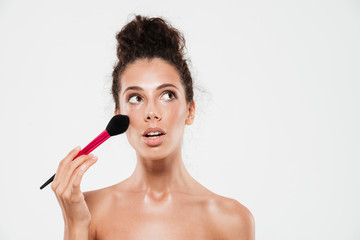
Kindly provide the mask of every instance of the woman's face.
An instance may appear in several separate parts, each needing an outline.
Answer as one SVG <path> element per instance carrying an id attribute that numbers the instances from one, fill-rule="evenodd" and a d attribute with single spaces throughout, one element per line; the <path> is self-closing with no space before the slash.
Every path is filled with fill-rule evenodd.
<path id="1" fill-rule="evenodd" d="M 115 114 L 121 114 L 128 115 L 130 119 L 130 124 L 126 132 L 129 142 L 135 150 L 137 154 L 147 159 L 154 160 L 164 158 L 177 151 L 181 151 L 181 143 L 184 131 L 185 124 L 191 125 L 194 119 L 195 107 L 194 103 L 188 104 L 185 97 L 185 91 L 178 72 L 174 67 L 162 59 L 155 58 L 153 59 L 144 59 L 138 60 L 128 66 L 121 76 L 121 90 L 119 94 L 119 100 L 120 112 L 116 109 Z M 165 134 L 159 136 L 154 136 L 144 135 L 149 128 L 157 128 Z M 151 132 L 157 132 L 155 129 Z"/>

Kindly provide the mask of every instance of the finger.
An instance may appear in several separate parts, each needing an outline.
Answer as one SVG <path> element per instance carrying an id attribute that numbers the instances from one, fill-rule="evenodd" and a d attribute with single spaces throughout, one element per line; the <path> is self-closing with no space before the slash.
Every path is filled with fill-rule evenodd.
<path id="1" fill-rule="evenodd" d="M 67 167 L 67 164 L 72 161 L 75 157 L 80 151 L 81 148 L 78 146 L 69 152 L 65 158 L 61 161 L 60 161 L 55 177 L 53 183 L 55 184 L 51 184 L 55 187 L 58 186 L 58 179 L 61 179 L 64 173 L 64 169 L 68 168 Z"/>
<path id="2" fill-rule="evenodd" d="M 64 176 L 63 180 L 66 185 L 64 186 L 66 187 L 68 183 L 76 168 L 77 168 L 86 161 L 90 160 L 94 155 L 92 154 L 88 154 L 90 155 L 83 155 L 77 158 L 70 163 L 68 164 L 68 168 L 65 175 Z"/>
<path id="3" fill-rule="evenodd" d="M 83 164 L 85 162 L 89 160 L 93 157 L 93 154 L 89 154 L 91 155 L 83 155 L 77 158 L 73 161 L 69 163 L 68 162 L 67 168 L 64 172 L 62 178 L 59 178 L 58 192 L 61 194 L 64 192 L 69 183 L 72 176 L 77 168 Z"/>
<path id="4" fill-rule="evenodd" d="M 77 146 L 77 147 L 70 151 L 67 155 L 67 156 L 61 161 L 66 164 L 67 163 L 73 161 L 71 160 L 75 160 L 74 159 L 80 151 L 81 150 L 80 146 Z"/>
<path id="5" fill-rule="evenodd" d="M 94 155 L 93 157 L 83 163 L 75 170 L 67 187 L 64 193 L 64 196 L 71 197 L 73 202 L 74 201 L 83 200 L 77 198 L 82 196 L 82 193 L 80 189 L 80 185 L 83 177 L 85 173 L 91 166 L 97 162 L 98 158 Z"/>

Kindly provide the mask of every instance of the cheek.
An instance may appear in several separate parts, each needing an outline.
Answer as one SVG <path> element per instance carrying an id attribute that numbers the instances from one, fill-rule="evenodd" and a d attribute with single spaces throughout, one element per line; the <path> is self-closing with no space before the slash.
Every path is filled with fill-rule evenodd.
<path id="1" fill-rule="evenodd" d="M 139 134 L 138 132 L 140 128 L 141 130 L 141 124 L 143 120 L 143 115 L 141 109 L 133 106 L 131 108 L 130 106 L 126 104 L 122 104 L 120 107 L 120 114 L 123 114 L 129 116 L 130 122 L 130 124 L 126 132 L 126 135 L 128 139 L 130 142 L 131 143 L 133 138 L 135 138 Z"/>
<path id="2" fill-rule="evenodd" d="M 131 124 L 137 120 L 139 120 L 140 114 L 141 116 L 142 111 L 140 107 L 141 106 L 131 106 L 128 104 L 123 104 L 120 109 L 121 109 L 120 113 L 126 115 L 128 115 L 130 119 L 130 124 Z"/>
<path id="3" fill-rule="evenodd" d="M 173 124 L 180 125 L 185 124 L 186 114 L 186 108 L 182 105 L 184 104 L 175 104 L 170 107 L 164 108 L 162 112 L 163 112 L 163 116 L 165 121 Z"/>

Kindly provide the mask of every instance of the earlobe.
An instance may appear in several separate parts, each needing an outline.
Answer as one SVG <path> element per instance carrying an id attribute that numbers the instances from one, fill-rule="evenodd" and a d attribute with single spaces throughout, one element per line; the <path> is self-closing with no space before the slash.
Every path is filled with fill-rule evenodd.
<path id="1" fill-rule="evenodd" d="M 188 125 L 192 125 L 194 121 L 195 115 L 195 103 L 193 100 L 192 103 L 189 104 L 188 112 L 189 110 L 188 116 L 185 122 L 187 126 Z"/>

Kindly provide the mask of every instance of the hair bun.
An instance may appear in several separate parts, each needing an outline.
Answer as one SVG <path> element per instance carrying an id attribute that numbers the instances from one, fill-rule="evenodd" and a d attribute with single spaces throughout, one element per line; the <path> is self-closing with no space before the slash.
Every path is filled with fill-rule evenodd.
<path id="1" fill-rule="evenodd" d="M 128 24 L 117 34 L 116 38 L 118 42 L 117 55 L 119 60 L 126 58 L 127 60 L 141 58 L 151 58 L 155 56 L 163 58 L 170 55 L 182 58 L 185 42 L 183 37 L 179 31 L 169 25 L 161 18 L 149 18 L 137 15 L 133 21 Z"/>

